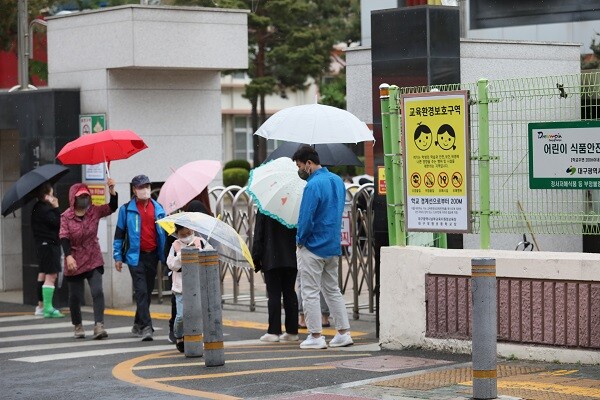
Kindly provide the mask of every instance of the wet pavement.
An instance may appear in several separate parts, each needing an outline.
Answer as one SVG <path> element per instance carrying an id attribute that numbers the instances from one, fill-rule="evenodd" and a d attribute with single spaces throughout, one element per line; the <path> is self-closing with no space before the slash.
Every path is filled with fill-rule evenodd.
<path id="1" fill-rule="evenodd" d="M 225 305 L 223 313 L 223 328 L 225 335 L 225 366 L 206 367 L 202 358 L 187 358 L 167 342 L 169 305 L 161 304 L 152 306 L 156 330 L 154 342 L 142 342 L 130 334 L 134 308 L 106 311 L 107 340 L 91 341 L 91 322 L 87 323 L 88 338 L 81 340 L 73 339 L 69 318 L 50 320 L 32 316 L 32 307 L 14 303 L 0 302 L 0 362 L 3 372 L 0 379 L 4 399 L 54 398 L 71 399 L 91 398 L 184 399 L 196 398 L 219 399 L 254 398 L 315 400 L 324 399 L 467 399 L 472 397 L 472 373 L 469 355 L 424 351 L 419 349 L 397 350 L 381 350 L 375 337 L 375 316 L 362 313 L 359 320 L 351 320 L 354 345 L 346 348 L 315 350 L 300 350 L 297 342 L 263 343 L 257 339 L 266 331 L 266 307 L 259 307 L 252 313 L 247 308 Z M 540 363 L 498 359 L 498 394 L 506 398 L 547 399 L 600 399 L 600 367 L 576 364 Z M 83 320 L 94 319 L 90 309 L 86 307 Z M 336 333 L 333 329 L 324 329 L 328 341 Z"/>

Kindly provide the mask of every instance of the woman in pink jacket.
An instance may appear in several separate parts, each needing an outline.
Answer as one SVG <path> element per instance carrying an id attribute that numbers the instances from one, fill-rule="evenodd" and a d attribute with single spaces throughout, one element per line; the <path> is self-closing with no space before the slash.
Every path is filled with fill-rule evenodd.
<path id="1" fill-rule="evenodd" d="M 82 183 L 72 185 L 69 192 L 70 207 L 61 215 L 61 222 L 59 235 L 65 256 L 65 264 L 64 275 L 69 287 L 69 303 L 71 319 L 74 329 L 74 338 L 85 338 L 85 331 L 82 325 L 81 304 L 84 298 L 84 279 L 88 281 L 93 301 L 94 319 L 95 321 L 93 339 L 100 339 L 108 337 L 103 325 L 104 309 L 104 297 L 102 285 L 102 275 L 104 271 L 104 263 L 97 235 L 98 231 L 99 220 L 113 213 L 118 208 L 118 198 L 112 179 L 107 179 L 110 195 L 110 203 L 99 206 L 91 205 L 91 196 L 88 186 Z"/>

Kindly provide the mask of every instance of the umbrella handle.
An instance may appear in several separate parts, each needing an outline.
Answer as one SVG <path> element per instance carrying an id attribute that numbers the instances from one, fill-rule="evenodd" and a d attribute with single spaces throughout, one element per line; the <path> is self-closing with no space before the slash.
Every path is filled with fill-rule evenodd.
<path id="1" fill-rule="evenodd" d="M 109 166 L 110 168 L 110 161 L 104 161 L 104 164 L 107 177 L 108 179 L 112 178 L 110 176 Z"/>

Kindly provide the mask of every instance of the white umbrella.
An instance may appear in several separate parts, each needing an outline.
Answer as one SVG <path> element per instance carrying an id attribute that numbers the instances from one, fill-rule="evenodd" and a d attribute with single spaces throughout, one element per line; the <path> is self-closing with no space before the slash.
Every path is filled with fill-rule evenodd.
<path id="1" fill-rule="evenodd" d="M 281 157 L 260 166 L 250 171 L 249 184 L 248 182 L 247 191 L 254 199 L 260 211 L 265 214 L 277 220 L 289 228 L 293 228 L 297 225 L 301 200 L 306 181 L 300 179 L 297 173 L 298 169 L 295 163 L 289 157 Z"/>
<path id="2" fill-rule="evenodd" d="M 372 132 L 365 123 L 349 112 L 338 108 L 320 104 L 310 104 L 286 108 L 277 112 L 268 119 L 254 134 L 272 139 L 311 144 L 336 143 L 356 143 L 366 141 L 375 141 Z"/>
<path id="3" fill-rule="evenodd" d="M 206 239 L 211 246 L 216 249 L 223 261 L 231 263 L 239 267 L 244 268 L 254 267 L 250 252 L 245 242 L 233 228 L 224 222 L 207 214 L 196 212 L 179 212 L 156 221 L 168 234 L 172 234 L 175 230 L 175 224 L 186 227 L 196 232 Z"/>

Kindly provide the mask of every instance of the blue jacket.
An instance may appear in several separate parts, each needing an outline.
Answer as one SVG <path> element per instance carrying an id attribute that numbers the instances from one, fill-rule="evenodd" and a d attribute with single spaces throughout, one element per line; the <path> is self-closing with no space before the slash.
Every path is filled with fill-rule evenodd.
<path id="1" fill-rule="evenodd" d="M 342 218 L 345 202 L 345 187 L 341 178 L 322 167 L 310 175 L 303 193 L 298 219 L 296 242 L 303 246 L 316 255 L 323 258 L 341 255 L 341 232 Z"/>
<path id="2" fill-rule="evenodd" d="M 117 224 L 113 244 L 113 257 L 115 261 L 124 261 L 127 265 L 135 267 L 139 264 L 140 244 L 141 221 L 135 198 L 119 208 Z M 166 233 L 158 224 L 155 224 L 157 235 L 157 253 L 161 261 L 165 263 L 164 246 L 165 248 Z M 160 219 L 166 216 L 164 209 L 160 204 L 152 199 L 149 200 L 154 204 L 155 216 L 155 221 Z M 129 239 L 126 248 L 125 260 L 122 255 L 123 243 L 125 238 Z"/>

